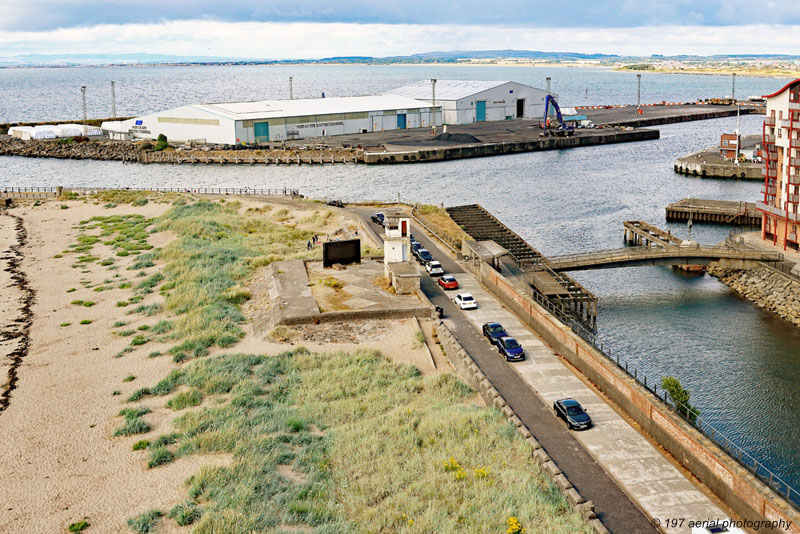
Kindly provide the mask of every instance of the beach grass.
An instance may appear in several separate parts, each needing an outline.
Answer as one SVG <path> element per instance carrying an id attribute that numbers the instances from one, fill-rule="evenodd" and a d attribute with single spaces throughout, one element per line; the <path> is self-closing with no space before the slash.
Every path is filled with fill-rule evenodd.
<path id="1" fill-rule="evenodd" d="M 168 391 L 186 385 L 221 401 L 212 405 L 187 410 L 173 421 L 175 442 L 151 446 L 151 463 L 168 461 L 190 454 L 230 453 L 234 459 L 229 466 L 205 467 L 188 480 L 188 499 L 184 506 L 202 508 L 202 515 L 194 520 L 197 534 L 267 532 L 313 527 L 318 532 L 390 532 L 485 533 L 505 531 L 511 516 L 530 532 L 576 533 L 590 530 L 532 460 L 530 448 L 498 411 L 472 404 L 473 391 L 450 374 L 423 377 L 415 367 L 392 363 L 375 351 L 329 354 L 311 353 L 302 348 L 272 356 L 234 354 L 199 359 L 173 372 L 152 390 Z"/>

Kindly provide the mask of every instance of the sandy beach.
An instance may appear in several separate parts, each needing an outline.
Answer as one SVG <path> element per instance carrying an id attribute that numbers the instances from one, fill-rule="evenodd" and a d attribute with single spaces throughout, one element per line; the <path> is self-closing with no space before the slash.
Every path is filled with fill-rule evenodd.
<path id="1" fill-rule="evenodd" d="M 153 343 L 115 358 L 130 340 L 113 334 L 115 321 L 125 321 L 131 330 L 159 319 L 129 313 L 115 303 L 128 297 L 132 290 L 117 288 L 124 279 L 134 283 L 139 272 L 126 269 L 137 256 L 115 257 L 116 270 L 111 271 L 95 263 L 77 264 L 75 254 L 61 254 L 81 234 L 75 225 L 96 215 L 140 214 L 152 218 L 164 213 L 172 205 L 152 203 L 137 208 L 126 204 L 108 210 L 91 202 L 53 201 L 36 206 L 29 202 L 10 211 L 23 219 L 28 235 L 21 265 L 36 295 L 29 353 L 19 367 L 19 380 L 6 410 L 0 413 L 0 455 L 3 459 L 0 489 L 0 532 L 64 532 L 69 524 L 86 518 L 93 532 L 127 533 L 126 519 L 153 508 L 168 509 L 186 499 L 185 480 L 205 465 L 228 464 L 229 455 L 189 455 L 157 469 L 147 469 L 146 453 L 131 451 L 132 444 L 143 436 L 112 437 L 124 420 L 118 414 L 129 394 L 140 387 L 154 384 L 178 366 L 170 357 L 147 357 L 153 351 L 166 351 L 167 345 Z M 417 324 L 412 320 L 376 324 L 348 336 L 349 342 L 337 343 L 336 334 L 305 335 L 293 345 L 304 344 L 311 350 L 336 351 L 368 347 L 384 351 L 387 356 L 417 365 L 425 374 L 435 370 L 425 347 L 416 341 Z M 271 341 L 252 316 L 245 328 L 246 337 L 231 349 L 217 350 L 213 353 L 277 353 L 292 345 Z M 170 433 L 175 412 L 165 407 L 168 397 L 144 397 L 140 404 L 153 410 L 145 417 L 154 429 L 147 437 Z M 276 217 L 297 225 L 314 224 L 320 205 L 302 209 L 288 205 L 269 207 Z M 21 296 L 12 289 L 2 291 L 0 320 L 4 326 L 20 314 L 15 304 Z M 11 217 L 0 215 L 0 257 L 5 258 L 15 239 Z M 336 215 L 319 230 L 329 232 L 352 227 L 353 223 Z M 149 234 L 149 244 L 160 248 L 175 237 L 169 232 Z M 187 532 L 191 527 L 177 527 L 173 521 L 163 521 L 158 532 Z M 91 253 L 101 258 L 114 256 L 110 247 L 98 242 Z M 164 301 L 158 293 L 146 295 L 142 305 Z M 240 210 L 263 207 L 263 203 L 246 200 Z M 8 274 L 0 270 L 0 284 L 8 288 Z M 89 307 L 72 304 L 76 299 L 95 303 Z M 161 268 L 157 265 L 143 270 L 148 276 Z M 255 309 L 269 305 L 255 299 Z M 103 291 L 94 291 L 97 286 L 114 287 Z M 0 349 L 7 352 L 12 344 L 4 343 Z"/>

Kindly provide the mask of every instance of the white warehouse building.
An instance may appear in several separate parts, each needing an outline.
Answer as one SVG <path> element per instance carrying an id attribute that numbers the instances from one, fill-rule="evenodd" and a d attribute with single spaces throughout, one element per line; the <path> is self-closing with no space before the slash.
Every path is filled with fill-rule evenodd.
<path id="1" fill-rule="evenodd" d="M 113 138 L 155 139 L 163 133 L 169 141 L 182 142 L 193 141 L 224 144 L 257 143 L 347 134 L 375 132 L 411 128 L 429 127 L 442 124 L 441 107 L 433 109 L 430 103 L 396 95 L 344 97 L 201 104 L 188 105 L 123 121 L 110 121 L 101 126 Z"/>
<path id="2" fill-rule="evenodd" d="M 443 123 L 448 124 L 470 124 L 476 122 L 508 120 L 516 118 L 536 119 L 544 117 L 544 107 L 547 91 L 511 81 L 437 80 L 435 84 L 435 104 L 443 109 Z M 427 80 L 395 89 L 385 94 L 407 97 L 431 103 L 434 97 L 432 80 Z"/>

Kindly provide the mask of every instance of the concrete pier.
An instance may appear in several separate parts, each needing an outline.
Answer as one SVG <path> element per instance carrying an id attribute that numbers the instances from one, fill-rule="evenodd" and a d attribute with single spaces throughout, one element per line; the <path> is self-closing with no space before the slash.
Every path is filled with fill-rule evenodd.
<path id="1" fill-rule="evenodd" d="M 762 214 L 756 210 L 756 204 L 752 202 L 728 201 L 705 199 L 686 198 L 674 203 L 669 204 L 666 208 L 666 221 L 671 222 L 686 221 L 690 219 L 694 222 L 701 222 L 721 224 L 731 224 L 749 226 L 761 226 Z"/>

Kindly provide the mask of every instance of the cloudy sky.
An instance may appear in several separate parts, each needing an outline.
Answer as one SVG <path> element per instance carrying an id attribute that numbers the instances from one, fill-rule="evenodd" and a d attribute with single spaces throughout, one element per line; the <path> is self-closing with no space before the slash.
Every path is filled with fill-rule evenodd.
<path id="1" fill-rule="evenodd" d="M 347 55 L 387 56 L 439 50 L 525 49 L 529 50 L 614 53 L 625 55 L 759 53 L 800 54 L 800 11 L 795 0 L 747 1 L 659 0 L 569 0 L 555 3 L 536 0 L 510 0 L 497 2 L 418 0 L 291 1 L 151 0 L 0 0 L 0 56 L 34 53 L 140 53 L 267 58 L 308 58 Z"/>

